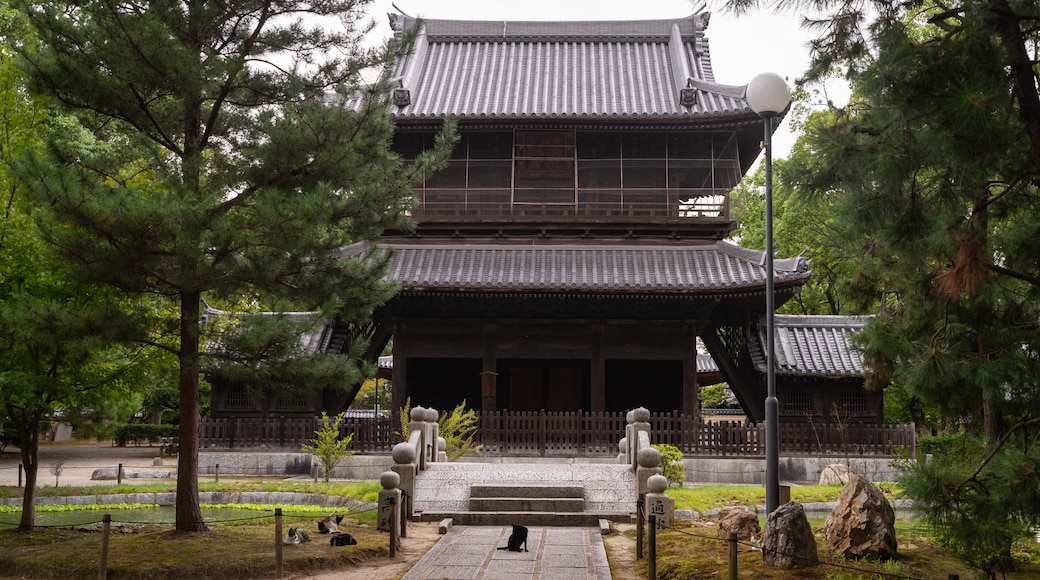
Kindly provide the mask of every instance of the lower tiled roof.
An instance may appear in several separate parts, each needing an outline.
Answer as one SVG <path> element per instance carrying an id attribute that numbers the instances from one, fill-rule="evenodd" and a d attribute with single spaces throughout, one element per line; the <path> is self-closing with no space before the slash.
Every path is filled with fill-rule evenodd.
<path id="1" fill-rule="evenodd" d="M 791 376 L 856 377 L 864 375 L 862 356 L 852 343 L 853 338 L 865 325 L 870 317 L 852 316 L 811 316 L 775 315 L 774 321 L 775 333 L 774 349 L 776 354 L 777 374 Z M 758 320 L 758 331 L 749 346 L 754 363 L 759 372 L 765 373 L 767 369 L 765 358 L 766 330 L 766 320 L 764 316 Z"/>
<path id="2" fill-rule="evenodd" d="M 438 243 L 381 243 L 379 247 L 394 251 L 387 279 L 400 285 L 403 290 L 590 292 L 712 292 L 765 290 L 764 251 L 750 250 L 725 241 L 707 245 L 561 245 Z M 811 275 L 806 258 L 774 260 L 775 284 L 800 285 Z M 352 251 L 363 251 L 368 246 L 358 246 Z"/>

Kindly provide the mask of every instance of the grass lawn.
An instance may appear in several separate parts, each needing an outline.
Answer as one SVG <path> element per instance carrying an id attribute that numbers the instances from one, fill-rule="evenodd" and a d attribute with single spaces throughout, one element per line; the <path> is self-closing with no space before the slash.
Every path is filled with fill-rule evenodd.
<path id="1" fill-rule="evenodd" d="M 257 517 L 234 522 L 212 523 L 209 533 L 177 533 L 169 523 L 115 526 L 109 540 L 108 578 L 273 578 L 275 544 L 273 518 L 268 511 L 257 511 Z M 946 579 L 950 573 L 973 579 L 973 571 L 940 548 L 925 529 L 910 520 L 898 523 L 899 558 L 891 562 L 845 561 L 828 553 L 823 533 L 824 520 L 810 520 L 816 534 L 820 566 L 805 570 L 782 570 L 761 566 L 761 553 L 746 541 L 738 544 L 739 578 L 909 578 Z M 97 578 L 102 535 L 92 527 L 82 528 L 41 528 L 29 533 L 0 528 L 0 578 Z M 657 576 L 662 579 L 720 578 L 728 573 L 729 544 L 717 538 L 717 524 L 709 520 L 679 520 L 673 528 L 657 534 Z M 374 512 L 349 515 L 341 527 L 355 536 L 359 544 L 348 549 L 329 549 L 328 542 L 313 533 L 314 542 L 283 548 L 283 567 L 288 577 L 334 569 L 361 572 L 388 558 L 388 534 L 375 531 Z M 202 491 L 271 491 L 331 494 L 366 502 L 374 502 L 379 483 L 323 483 L 252 480 L 199 484 Z M 756 486 L 708 485 L 669 489 L 677 508 L 701 512 L 730 505 L 763 505 L 764 489 Z M 606 546 L 615 579 L 647 578 L 649 558 L 634 560 L 635 526 L 623 526 Z M 154 492 L 174 491 L 170 483 L 76 488 L 41 488 L 41 495 Z M 1015 546 L 1019 567 L 1008 579 L 1040 578 L 1040 546 L 1030 538 Z M 792 487 L 792 500 L 804 503 L 836 500 L 839 486 Z M 283 529 L 298 525 L 313 531 L 316 518 L 293 506 L 284 506 Z M 0 487 L 0 497 L 19 497 L 21 489 Z M 386 577 L 381 570 L 368 578 L 401 577 L 402 571 Z M 899 489 L 887 486 L 884 490 L 890 497 L 898 497 Z M 252 506 L 270 510 L 272 506 Z"/>

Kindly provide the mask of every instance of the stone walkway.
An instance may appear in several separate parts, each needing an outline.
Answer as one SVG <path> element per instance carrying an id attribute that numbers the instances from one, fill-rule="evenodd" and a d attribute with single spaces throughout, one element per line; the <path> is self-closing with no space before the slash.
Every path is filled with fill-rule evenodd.
<path id="1" fill-rule="evenodd" d="M 599 528 L 553 527 L 529 527 L 528 552 L 513 552 L 497 549 L 506 546 L 512 528 L 508 526 L 455 526 L 404 576 L 402 580 L 439 579 L 525 580 L 530 579 L 572 580 L 611 580 L 611 575 Z"/>

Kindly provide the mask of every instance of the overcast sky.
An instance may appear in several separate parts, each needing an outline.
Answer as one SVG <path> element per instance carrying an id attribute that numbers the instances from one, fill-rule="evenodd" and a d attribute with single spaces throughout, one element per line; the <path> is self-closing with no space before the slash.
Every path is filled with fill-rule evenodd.
<path id="1" fill-rule="evenodd" d="M 721 84 L 744 85 L 761 72 L 774 72 L 788 78 L 791 85 L 808 67 L 809 55 L 807 44 L 811 36 L 809 32 L 801 29 L 799 16 L 761 11 L 739 16 L 720 10 L 718 1 L 707 2 L 707 10 L 712 13 L 706 33 L 709 43 L 715 78 Z M 602 20 L 680 18 L 688 16 L 706 3 L 687 0 L 373 0 L 372 14 L 378 26 L 376 34 L 384 36 L 390 33 L 386 13 L 395 12 L 394 4 L 408 15 L 439 19 L 502 20 Z M 785 123 L 777 131 L 774 141 L 774 157 L 786 157 L 795 139 Z"/>

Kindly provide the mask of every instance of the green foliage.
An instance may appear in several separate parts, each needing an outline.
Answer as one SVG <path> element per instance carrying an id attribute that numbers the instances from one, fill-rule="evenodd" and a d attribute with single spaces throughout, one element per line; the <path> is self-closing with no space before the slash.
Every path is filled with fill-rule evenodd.
<path id="1" fill-rule="evenodd" d="M 301 450 L 306 453 L 310 453 L 316 456 L 324 467 L 324 478 L 325 482 L 329 481 L 333 470 L 340 460 L 354 453 L 348 449 L 353 437 L 353 433 L 341 438 L 340 425 L 345 417 L 345 413 L 341 413 L 332 418 L 328 417 L 327 413 L 323 412 L 321 416 L 322 426 L 315 433 L 315 438 L 308 444 L 301 445 Z"/>
<path id="2" fill-rule="evenodd" d="M 466 401 L 464 400 L 450 412 L 443 412 L 438 419 L 438 426 L 439 436 L 445 439 L 447 456 L 449 461 L 454 461 L 466 455 L 477 453 L 481 452 L 481 447 L 473 442 L 478 426 L 478 418 L 475 411 L 466 407 Z"/>
<path id="3" fill-rule="evenodd" d="M 656 444 L 651 446 L 660 452 L 662 472 L 671 486 L 682 486 L 685 480 L 685 475 L 683 461 L 683 453 L 678 447 L 666 444 Z"/>
<path id="4" fill-rule="evenodd" d="M 400 409 L 398 418 L 400 422 L 401 428 L 400 433 L 403 441 L 407 442 L 410 434 L 409 426 L 411 406 L 410 397 L 407 397 L 405 403 L 401 409 Z"/>
<path id="5" fill-rule="evenodd" d="M 112 4 L 98 0 L 79 1 L 74 9 L 54 0 L 21 0 L 13 3 L 30 29 L 27 42 L 15 43 L 20 67 L 32 76 L 22 93 L 49 100 L 56 114 L 14 167 L 33 219 L 72 271 L 60 278 L 110 287 L 138 296 L 162 297 L 168 308 L 132 309 L 140 340 L 167 350 L 177 362 L 179 423 L 186 424 L 199 416 L 199 378 L 203 371 L 226 374 L 266 389 L 329 387 L 348 391 L 363 376 L 356 364 L 368 341 L 364 332 L 351 336 L 342 354 L 300 353 L 300 321 L 289 315 L 267 319 L 254 315 L 244 324 L 203 324 L 202 298 L 236 307 L 225 318 L 234 321 L 240 312 L 320 312 L 310 320 L 312 330 L 319 320 L 365 321 L 395 290 L 382 279 L 389 256 L 362 243 L 376 240 L 386 228 L 409 229 L 414 183 L 445 163 L 456 139 L 451 121 L 432 149 L 407 164 L 389 149 L 394 126 L 389 114 L 394 64 L 408 49 L 414 35 L 369 48 L 360 42 L 367 32 L 365 2 L 338 0 L 317 3 L 289 0 L 271 11 L 248 4 L 206 2 Z M 197 493 L 191 486 L 178 487 L 178 530 L 201 531 Z M 185 441 L 177 469 L 189 478 L 197 468 L 197 447 Z"/>
<path id="6" fill-rule="evenodd" d="M 950 449 L 938 442 L 934 462 L 908 465 L 906 490 L 945 542 L 984 573 L 993 576 L 1011 566 L 1011 542 L 1026 527 L 1040 524 L 1036 447 L 1040 432 L 1040 238 L 1040 102 L 1034 58 L 1040 21 L 1035 4 L 992 0 L 921 3 L 771 1 L 766 4 L 796 8 L 811 6 L 822 23 L 807 78 L 820 81 L 837 72 L 853 83 L 850 106 L 812 115 L 800 142 L 805 151 L 791 158 L 783 173 L 809 203 L 827 208 L 838 242 L 856 264 L 842 292 L 855 309 L 881 307 L 859 338 L 872 387 L 896 385 L 911 417 L 938 433 L 945 427 L 969 433 Z"/>
<path id="7" fill-rule="evenodd" d="M 966 435 L 954 437 L 936 438 L 931 446 L 932 461 L 906 462 L 900 483 L 942 543 L 973 566 L 988 573 L 1004 573 L 1014 568 L 1012 546 L 1016 541 L 1029 536 L 1038 524 L 1035 507 L 1040 503 L 1040 491 L 1035 474 L 1040 470 L 1040 435 L 1023 432 L 1023 437 L 1011 437 L 1000 449 L 987 449 L 982 439 Z"/>
<path id="8" fill-rule="evenodd" d="M 161 437 L 178 437 L 178 426 L 174 425 L 154 424 L 127 424 L 116 427 L 113 440 L 116 445 L 122 447 L 129 443 L 137 443 L 146 442 L 153 443 L 158 442 Z"/>
<path id="9" fill-rule="evenodd" d="M 956 454 L 960 448 L 965 447 L 965 442 L 970 439 L 962 435 L 952 434 L 941 435 L 928 437 L 921 437 L 917 439 L 917 447 L 922 454 L 939 454 L 947 456 L 951 454 Z"/>
<path id="10" fill-rule="evenodd" d="M 720 384 L 700 387 L 699 392 L 699 396 L 701 408 L 706 409 L 717 408 L 721 406 L 729 394 L 728 387 L 724 382 Z"/>

